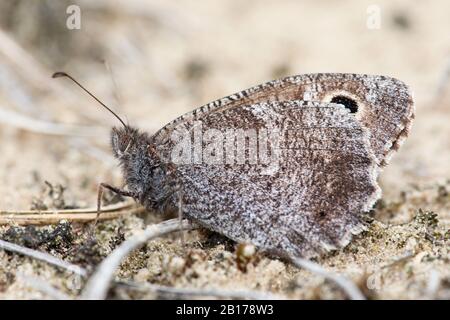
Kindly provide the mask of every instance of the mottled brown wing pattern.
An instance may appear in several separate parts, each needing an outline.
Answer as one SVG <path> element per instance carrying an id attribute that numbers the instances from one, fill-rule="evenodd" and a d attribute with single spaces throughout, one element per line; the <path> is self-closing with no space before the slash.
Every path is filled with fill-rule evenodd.
<path id="1" fill-rule="evenodd" d="M 219 112 L 205 112 L 196 120 L 201 120 L 202 130 L 248 129 L 278 131 L 280 139 L 278 144 L 269 142 L 268 147 L 277 147 L 278 161 L 267 163 L 246 161 L 240 164 L 209 163 L 181 164 L 177 166 L 177 173 L 182 192 L 182 209 L 185 216 L 238 242 L 250 242 L 264 249 L 283 254 L 311 256 L 325 249 L 340 247 L 349 241 L 351 234 L 363 230 L 359 214 L 369 210 L 379 195 L 376 179 L 377 166 L 375 157 L 370 148 L 369 133 L 347 109 L 339 104 L 296 101 L 274 101 L 223 109 Z M 171 130 L 186 130 L 191 133 L 198 122 L 179 121 Z M 161 154 L 170 154 L 174 147 L 174 142 L 170 139 L 157 147 Z M 209 142 L 203 141 L 204 151 Z M 223 149 L 224 158 L 228 150 Z"/>
<path id="2" fill-rule="evenodd" d="M 368 211 L 380 194 L 376 179 L 381 167 L 387 164 L 390 157 L 408 134 L 414 117 L 414 106 L 411 92 L 403 82 L 389 77 L 351 74 L 330 74 L 298 75 L 268 82 L 212 102 L 176 119 L 157 132 L 152 138 L 160 153 L 165 156 L 173 150 L 172 134 L 180 130 L 194 131 L 200 119 L 204 128 L 215 128 L 219 130 L 227 127 L 254 128 L 270 128 L 281 131 L 283 139 L 279 148 L 282 160 L 278 167 L 247 163 L 238 167 L 229 165 L 217 166 L 199 164 L 177 167 L 183 190 L 183 213 L 207 227 L 238 241 L 250 241 L 263 248 L 307 256 L 326 248 L 341 246 L 348 242 L 351 234 L 362 230 L 358 214 Z"/>
<path id="3" fill-rule="evenodd" d="M 358 106 L 358 110 L 355 115 L 360 124 L 369 131 L 371 148 L 380 166 L 386 165 L 394 151 L 398 149 L 408 134 L 414 117 L 414 105 L 411 92 L 404 83 L 396 79 L 385 76 L 327 73 L 292 76 L 262 84 L 212 102 L 201 107 L 176 119 L 157 132 L 154 137 L 157 144 L 165 143 L 169 138 L 171 132 L 182 123 L 189 123 L 201 118 L 206 114 L 213 113 L 220 113 L 226 109 L 263 102 L 301 100 L 331 103 L 335 97 L 344 97 L 354 100 Z"/>

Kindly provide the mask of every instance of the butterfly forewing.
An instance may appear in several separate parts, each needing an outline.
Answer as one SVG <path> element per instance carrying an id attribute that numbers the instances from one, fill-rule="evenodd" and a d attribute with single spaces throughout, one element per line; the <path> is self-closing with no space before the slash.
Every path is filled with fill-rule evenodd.
<path id="1" fill-rule="evenodd" d="M 384 76 L 332 73 L 320 73 L 292 76 L 268 82 L 231 95 L 207 104 L 174 120 L 159 131 L 155 136 L 156 143 L 161 144 L 166 142 L 172 132 L 180 123 L 191 122 L 201 118 L 206 114 L 215 113 L 222 113 L 224 110 L 262 102 L 298 100 L 324 102 L 343 101 L 342 97 L 353 102 L 357 110 L 354 115 L 358 120 L 370 133 L 370 144 L 379 165 L 385 165 L 394 151 L 398 149 L 404 139 L 408 135 L 414 116 L 414 106 L 411 92 L 404 83 L 396 79 Z"/>

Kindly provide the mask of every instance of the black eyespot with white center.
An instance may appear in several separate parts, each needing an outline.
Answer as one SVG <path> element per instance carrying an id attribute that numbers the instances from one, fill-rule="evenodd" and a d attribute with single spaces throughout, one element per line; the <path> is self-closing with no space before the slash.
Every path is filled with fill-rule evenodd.
<path id="1" fill-rule="evenodd" d="M 358 110 L 358 106 L 357 102 L 353 99 L 345 96 L 338 95 L 338 96 L 333 97 L 330 102 L 333 103 L 340 104 L 344 105 L 344 107 L 350 110 L 350 113 L 356 113 Z"/>

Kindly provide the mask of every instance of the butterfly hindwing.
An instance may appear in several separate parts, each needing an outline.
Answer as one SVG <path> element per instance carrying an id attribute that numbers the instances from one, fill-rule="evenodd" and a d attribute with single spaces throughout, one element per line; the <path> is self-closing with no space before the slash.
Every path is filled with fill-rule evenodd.
<path id="1" fill-rule="evenodd" d="M 350 239 L 350 235 L 361 230 L 360 213 L 368 211 L 380 194 L 376 180 L 377 166 L 375 157 L 370 148 L 370 134 L 344 106 L 338 104 L 297 101 L 265 102 L 224 109 L 221 113 L 209 112 L 191 122 L 181 122 L 171 130 L 190 143 L 188 152 L 194 151 L 177 164 L 177 175 L 182 191 L 182 209 L 185 216 L 238 242 L 251 242 L 263 249 L 280 253 L 310 256 L 324 249 L 342 246 Z M 179 148 L 180 140 L 170 139 L 158 147 L 160 153 L 172 157 Z"/>

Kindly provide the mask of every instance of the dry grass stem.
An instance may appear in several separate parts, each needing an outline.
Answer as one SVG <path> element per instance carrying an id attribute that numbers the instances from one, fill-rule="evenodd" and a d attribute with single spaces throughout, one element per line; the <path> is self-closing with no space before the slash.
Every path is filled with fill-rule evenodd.
<path id="1" fill-rule="evenodd" d="M 309 260 L 304 259 L 296 257 L 291 257 L 291 260 L 294 265 L 300 268 L 304 268 L 312 273 L 322 276 L 326 279 L 331 281 L 337 284 L 347 295 L 350 299 L 355 300 L 365 300 L 366 298 L 359 289 L 353 282 L 346 278 L 340 275 L 330 272 L 326 270 L 321 266 Z"/>
<path id="2" fill-rule="evenodd" d="M 17 277 L 23 281 L 24 283 L 32 288 L 45 294 L 51 298 L 57 300 L 72 300 L 72 298 L 64 293 L 60 290 L 52 286 L 48 283 L 39 278 L 22 274 L 17 274 Z"/>
<path id="3" fill-rule="evenodd" d="M 175 231 L 192 230 L 190 229 L 196 228 L 186 220 L 180 221 L 177 219 L 171 219 L 158 224 L 150 225 L 144 230 L 128 239 L 119 246 L 105 259 L 102 262 L 88 281 L 84 289 L 81 297 L 84 299 L 95 300 L 105 299 L 109 288 L 110 283 L 113 279 L 115 271 L 119 266 L 122 260 L 134 250 L 140 247 L 150 240 Z"/>
<path id="4" fill-rule="evenodd" d="M 78 266 L 64 261 L 47 253 L 31 249 L 12 243 L 5 241 L 0 239 L 0 249 L 2 249 L 24 255 L 28 257 L 42 261 L 52 265 L 74 273 L 81 276 L 87 276 L 87 271 Z"/>
<path id="5" fill-rule="evenodd" d="M 221 299 L 237 299 L 260 300 L 274 300 L 285 299 L 285 297 L 265 292 L 246 290 L 229 290 L 217 288 L 207 288 L 203 289 L 191 288 L 178 288 L 160 285 L 145 283 L 143 284 L 131 282 L 119 282 L 119 284 L 123 284 L 135 290 L 143 292 L 151 292 L 166 296 L 175 296 L 176 298 L 207 297 L 213 297 Z"/>
<path id="6" fill-rule="evenodd" d="M 16 211 L 0 211 L 0 225 L 14 224 L 17 225 L 40 225 L 55 224 L 62 220 L 84 223 L 94 221 L 97 215 L 97 208 L 87 208 L 85 209 L 51 210 L 39 211 L 34 210 Z M 99 220 L 108 220 L 127 215 L 130 215 L 143 212 L 145 209 L 141 207 L 137 207 L 131 202 L 125 202 L 103 207 L 100 214 Z"/>
<path id="7" fill-rule="evenodd" d="M 105 130 L 97 127 L 87 126 L 81 126 L 57 123 L 40 120 L 28 117 L 16 112 L 2 108 L 0 108 L 0 123 L 13 126 L 25 130 L 36 133 L 42 134 L 64 136 L 96 137 L 104 135 Z"/>

